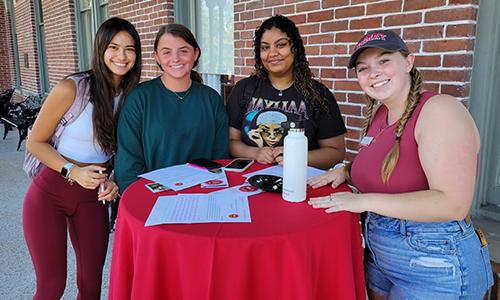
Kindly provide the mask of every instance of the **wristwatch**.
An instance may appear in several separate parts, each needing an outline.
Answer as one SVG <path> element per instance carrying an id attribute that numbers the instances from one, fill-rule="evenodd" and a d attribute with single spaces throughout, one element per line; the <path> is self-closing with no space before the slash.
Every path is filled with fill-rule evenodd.
<path id="1" fill-rule="evenodd" d="M 69 176 L 71 171 L 75 165 L 72 163 L 68 163 L 64 165 L 60 172 L 61 176 L 62 176 L 67 179 L 69 179 Z"/>

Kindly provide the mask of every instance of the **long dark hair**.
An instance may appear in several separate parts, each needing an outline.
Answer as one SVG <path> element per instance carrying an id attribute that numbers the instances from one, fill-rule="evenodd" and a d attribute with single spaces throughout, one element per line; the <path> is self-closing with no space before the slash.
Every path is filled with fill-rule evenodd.
<path id="1" fill-rule="evenodd" d="M 291 50 L 294 55 L 293 68 L 293 75 L 294 85 L 297 90 L 307 101 L 312 108 L 317 109 L 327 109 L 326 99 L 320 95 L 317 89 L 317 84 L 313 78 L 305 53 L 305 49 L 298 29 L 293 21 L 282 15 L 276 15 L 265 20 L 256 30 L 254 40 L 255 66 L 254 74 L 263 79 L 268 79 L 268 72 L 265 68 L 260 57 L 261 40 L 264 32 L 273 28 L 277 28 L 287 35 L 291 44 Z"/>
<path id="2" fill-rule="evenodd" d="M 195 49 L 198 49 L 199 54 L 194 63 L 193 68 L 194 68 L 198 65 L 199 59 L 201 56 L 201 50 L 193 34 L 188 28 L 183 25 L 179 24 L 169 24 L 160 27 L 159 31 L 157 32 L 154 44 L 154 51 L 156 52 L 160 38 L 165 34 L 169 34 L 175 37 L 181 38 Z M 202 78 L 200 74 L 196 71 L 192 69 L 191 71 L 190 78 L 195 81 L 202 83 Z M 163 69 L 160 64 L 157 64 L 163 72 Z"/>
<path id="3" fill-rule="evenodd" d="M 142 66 L 141 44 L 139 34 L 131 23 L 123 19 L 114 17 L 105 21 L 99 28 L 96 34 L 94 42 L 91 64 L 91 69 L 88 71 L 90 84 L 90 96 L 93 106 L 93 113 L 92 115 L 94 135 L 102 149 L 109 155 L 113 154 L 116 148 L 116 127 L 119 113 L 121 110 L 125 96 L 137 85 L 140 79 Z M 114 36 L 118 33 L 123 31 L 129 33 L 133 39 L 136 56 L 135 63 L 131 70 L 124 75 L 118 88 L 115 88 L 113 81 L 113 74 L 106 65 L 104 59 L 104 54 Z M 114 115 L 114 96 L 121 92 L 117 113 Z"/>

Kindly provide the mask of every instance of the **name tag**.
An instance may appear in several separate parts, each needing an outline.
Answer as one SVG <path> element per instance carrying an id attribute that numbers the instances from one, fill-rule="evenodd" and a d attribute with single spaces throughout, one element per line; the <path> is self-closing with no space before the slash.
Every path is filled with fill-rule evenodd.
<path id="1" fill-rule="evenodd" d="M 369 136 L 364 136 L 360 142 L 360 143 L 362 146 L 366 146 L 370 144 L 373 140 L 373 137 Z"/>

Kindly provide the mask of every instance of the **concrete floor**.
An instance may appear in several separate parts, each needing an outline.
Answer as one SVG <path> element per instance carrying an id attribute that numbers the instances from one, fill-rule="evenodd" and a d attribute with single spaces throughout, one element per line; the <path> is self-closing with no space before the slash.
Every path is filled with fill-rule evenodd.
<path id="1" fill-rule="evenodd" d="M 21 147 L 21 151 L 16 151 L 18 136 L 17 131 L 11 131 L 5 140 L 0 140 L 0 251 L 0 299 L 31 299 L 35 289 L 35 275 L 29 254 L 24 240 L 21 215 L 23 198 L 30 181 L 21 169 L 24 153 L 24 143 Z M 482 228 L 486 232 L 490 245 L 490 254 L 493 261 L 500 262 L 500 222 L 487 219 L 474 219 L 476 227 Z M 77 292 L 75 282 L 75 260 L 73 250 L 70 245 L 68 249 L 68 276 L 66 289 L 63 299 L 76 299 Z M 113 239 L 113 234 L 111 234 L 106 263 L 103 274 L 103 283 L 101 299 L 107 299 L 111 250 Z M 3 126 L 0 126 L 0 133 L 3 133 Z"/>
<path id="2" fill-rule="evenodd" d="M 10 131 L 5 141 L 0 139 L 0 239 L 0 299 L 31 299 L 35 290 L 36 280 L 32 263 L 24 239 L 22 225 L 22 204 L 24 196 L 30 181 L 22 169 L 22 164 L 24 156 L 24 143 L 20 151 L 16 151 L 18 136 L 17 131 Z M 65 293 L 62 299 L 76 299 L 77 291 L 76 287 L 75 270 L 76 264 L 73 249 L 69 245 L 68 250 L 68 273 Z M 107 299 L 111 250 L 113 239 L 113 234 L 111 234 L 106 261 L 103 274 L 103 282 L 101 299 Z M 0 134 L 3 134 L 3 125 L 0 125 Z"/>

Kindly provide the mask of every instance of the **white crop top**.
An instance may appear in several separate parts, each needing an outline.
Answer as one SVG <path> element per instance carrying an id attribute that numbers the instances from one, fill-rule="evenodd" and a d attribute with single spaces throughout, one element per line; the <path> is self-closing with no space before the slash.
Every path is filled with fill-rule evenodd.
<path id="1" fill-rule="evenodd" d="M 94 138 L 92 117 L 93 105 L 90 101 L 82 113 L 72 123 L 67 125 L 61 135 L 57 149 L 60 154 L 72 160 L 84 163 L 106 163 L 111 158 L 102 149 L 99 144 Z M 116 112 L 117 107 L 120 96 L 116 96 L 114 100 L 114 111 Z"/>

